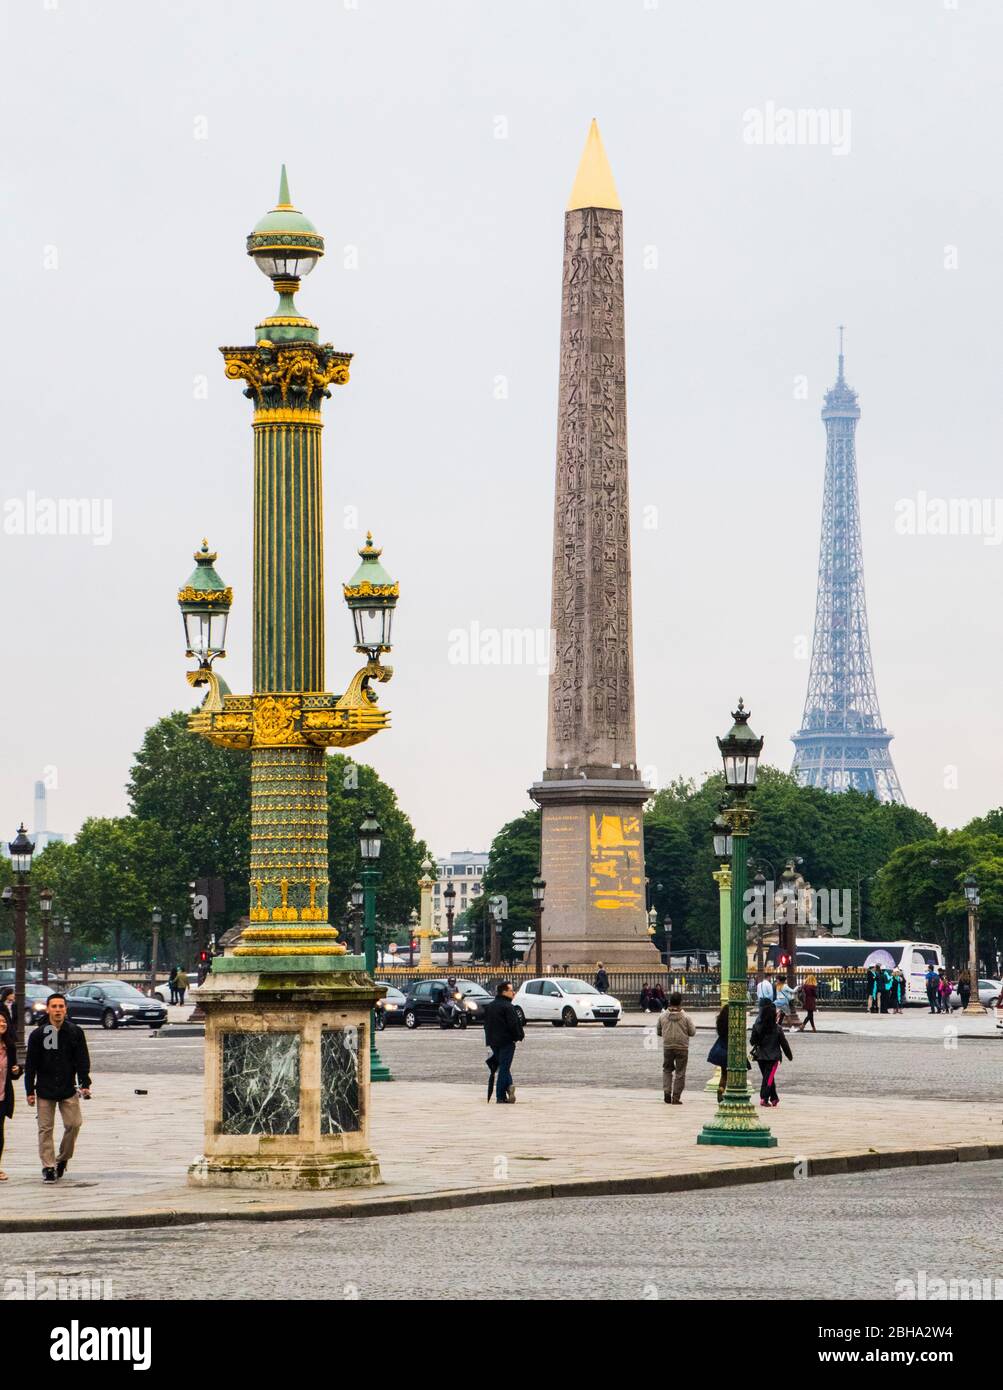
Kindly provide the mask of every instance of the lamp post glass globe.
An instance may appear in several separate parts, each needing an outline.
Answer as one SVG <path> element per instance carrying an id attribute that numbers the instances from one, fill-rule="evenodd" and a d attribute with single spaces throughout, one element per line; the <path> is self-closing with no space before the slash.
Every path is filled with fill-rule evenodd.
<path id="1" fill-rule="evenodd" d="M 712 824 L 712 830 L 714 853 L 720 859 L 727 859 L 731 857 L 732 851 L 732 837 L 730 828 L 722 816 L 718 816 Z"/>
<path id="2" fill-rule="evenodd" d="M 43 888 L 39 893 L 39 907 L 44 916 L 48 916 L 51 911 L 53 898 L 53 891 L 47 888 Z"/>
<path id="3" fill-rule="evenodd" d="M 979 893 L 977 881 L 971 872 L 966 877 L 963 883 L 965 896 L 967 900 L 970 904 L 975 905 L 979 899 Z"/>
<path id="4" fill-rule="evenodd" d="M 379 860 L 382 844 L 382 830 L 372 811 L 369 811 L 359 828 L 360 852 L 363 863 L 374 863 Z"/>
<path id="5" fill-rule="evenodd" d="M 17 875 L 26 875 L 30 873 L 31 864 L 35 846 L 27 837 L 25 826 L 22 822 L 14 839 L 8 845 L 12 869 Z"/>
<path id="6" fill-rule="evenodd" d="M 151 922 L 156 926 L 160 924 L 162 920 L 162 913 L 160 907 L 153 907 L 151 914 Z"/>
<path id="7" fill-rule="evenodd" d="M 358 882 L 354 882 L 351 886 L 350 893 L 350 900 L 352 908 L 357 910 L 362 908 L 364 900 L 364 890 L 362 884 Z"/>
<path id="8" fill-rule="evenodd" d="M 542 906 L 545 894 L 546 883 L 538 873 L 532 881 L 532 892 L 534 901 Z"/>

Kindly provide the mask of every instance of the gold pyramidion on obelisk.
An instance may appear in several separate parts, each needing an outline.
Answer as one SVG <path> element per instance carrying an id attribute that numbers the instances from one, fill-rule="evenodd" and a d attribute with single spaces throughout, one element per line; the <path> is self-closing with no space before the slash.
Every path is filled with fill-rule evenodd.
<path id="1" fill-rule="evenodd" d="M 565 214 L 559 402 L 552 574 L 552 657 L 549 690 L 547 767 L 530 792 L 542 809 L 541 873 L 546 883 L 543 964 L 604 965 L 656 970 L 660 962 L 647 933 L 642 808 L 650 793 L 637 770 L 635 746 L 625 368 L 623 211 L 597 124 L 593 119 Z"/>
<path id="2" fill-rule="evenodd" d="M 590 208 L 597 208 L 622 211 L 622 207 L 596 120 L 593 117 L 567 208 L 568 211 Z"/>

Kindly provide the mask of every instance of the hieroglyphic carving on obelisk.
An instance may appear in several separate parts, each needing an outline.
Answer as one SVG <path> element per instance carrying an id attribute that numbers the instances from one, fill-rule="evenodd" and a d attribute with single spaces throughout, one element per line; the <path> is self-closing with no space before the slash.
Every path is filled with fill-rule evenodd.
<path id="1" fill-rule="evenodd" d="M 638 777 L 635 748 L 625 374 L 624 274 L 622 210 L 597 126 L 593 120 L 565 218 L 552 590 L 552 667 L 549 686 L 547 770 L 531 792 L 543 809 L 541 868 L 547 885 L 544 957 L 552 963 L 658 964 L 646 931 L 641 807 L 650 793 Z"/>

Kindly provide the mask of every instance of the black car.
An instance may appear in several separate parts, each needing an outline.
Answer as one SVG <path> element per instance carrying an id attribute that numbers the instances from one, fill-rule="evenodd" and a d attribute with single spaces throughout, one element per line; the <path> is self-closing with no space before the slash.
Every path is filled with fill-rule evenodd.
<path id="1" fill-rule="evenodd" d="M 79 986 L 67 994 L 67 1013 L 69 1018 L 78 1024 L 99 1023 L 106 1029 L 132 1025 L 147 1026 L 155 1031 L 161 1028 L 167 1020 L 167 1007 L 157 999 L 149 998 L 133 986 L 116 980 L 99 980 Z"/>
<path id="2" fill-rule="evenodd" d="M 25 987 L 25 1026 L 28 1028 L 47 1020 L 46 1002 L 51 994 L 61 992 L 55 985 L 43 985 L 29 982 Z"/>
<path id="3" fill-rule="evenodd" d="M 447 996 L 448 984 L 445 977 L 431 980 L 411 981 L 400 1013 L 404 1026 L 412 1030 L 423 1023 L 441 1023 L 438 1009 Z M 473 980 L 455 980 L 455 991 L 462 996 L 462 1004 L 470 1024 L 484 1024 L 484 1006 L 490 1002 L 491 995 Z"/>
<path id="4" fill-rule="evenodd" d="M 377 1030 L 382 1030 L 389 1024 L 397 1024 L 403 1021 L 402 1011 L 406 1000 L 405 994 L 396 987 L 387 985 L 387 996 L 377 1001 L 374 1009 L 375 1025 Z"/>

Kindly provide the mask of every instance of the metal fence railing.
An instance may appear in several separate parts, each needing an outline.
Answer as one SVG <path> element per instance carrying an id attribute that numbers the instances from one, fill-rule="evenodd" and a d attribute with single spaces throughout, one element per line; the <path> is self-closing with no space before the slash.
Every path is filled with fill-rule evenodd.
<path id="1" fill-rule="evenodd" d="M 720 996 L 720 973 L 716 970 L 674 970 L 656 972 L 608 970 L 609 993 L 619 999 L 627 1010 L 638 1009 L 643 986 L 659 984 L 667 995 L 677 991 L 683 995 L 683 1007 L 698 1009 L 714 1009 L 718 1007 Z M 863 970 L 843 969 L 798 968 L 795 973 L 799 985 L 812 976 L 817 984 L 817 1005 L 819 1009 L 864 1009 L 866 1000 L 866 974 Z M 495 984 L 503 979 L 511 979 L 517 988 L 522 980 L 536 978 L 536 971 L 523 965 L 507 967 L 457 966 L 448 971 L 436 965 L 432 973 L 424 978 L 444 978 L 448 973 L 459 979 L 473 980 L 493 992 Z M 412 980 L 424 977 L 417 969 L 376 969 L 376 979 L 405 991 Z M 567 977 L 594 980 L 593 972 L 552 969 L 546 973 L 555 978 Z M 754 973 L 748 975 L 748 992 L 750 1001 L 754 1001 L 757 981 Z"/>

